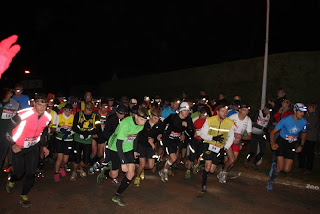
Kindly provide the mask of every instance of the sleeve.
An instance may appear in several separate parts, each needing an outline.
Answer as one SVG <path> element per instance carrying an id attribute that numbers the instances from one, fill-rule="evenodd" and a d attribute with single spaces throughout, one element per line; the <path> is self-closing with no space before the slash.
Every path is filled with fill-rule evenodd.
<path id="1" fill-rule="evenodd" d="M 126 164 L 126 160 L 124 154 L 122 146 L 123 140 L 117 139 L 116 145 L 117 149 L 118 155 L 120 159 L 121 164 Z"/>
<path id="2" fill-rule="evenodd" d="M 52 124 L 55 124 L 57 127 L 59 123 L 59 117 L 57 113 L 55 111 L 54 113 L 54 119 L 53 117 L 54 120 Z"/>
<path id="3" fill-rule="evenodd" d="M 47 141 L 49 127 L 47 127 L 49 126 L 45 127 L 41 135 L 40 140 L 40 145 L 43 147 L 47 147 L 48 145 L 48 139 Z"/>
<path id="4" fill-rule="evenodd" d="M 213 136 L 208 134 L 209 129 L 208 120 L 206 120 L 203 126 L 197 133 L 202 139 L 207 141 L 211 141 Z"/>
<path id="5" fill-rule="evenodd" d="M 303 127 L 302 132 L 306 132 L 307 130 L 307 121 L 305 119 Z"/>
<path id="6" fill-rule="evenodd" d="M 77 112 L 74 117 L 72 129 L 74 132 L 80 134 L 81 132 L 77 125 L 78 125 L 79 117 L 79 112 Z"/>
<path id="7" fill-rule="evenodd" d="M 105 125 L 105 127 L 102 133 L 102 136 L 107 142 L 113 133 L 114 131 L 112 124 L 112 121 L 110 117 L 109 117 L 106 122 Z"/>
<path id="8" fill-rule="evenodd" d="M 247 132 L 249 133 L 252 132 L 252 122 L 250 118 L 248 118 Z"/>
<path id="9" fill-rule="evenodd" d="M 95 134 L 101 133 L 102 129 L 101 128 L 101 124 L 100 119 L 98 115 L 96 115 L 95 120 L 95 128 L 92 130 L 90 134 L 94 135 Z"/>
<path id="10" fill-rule="evenodd" d="M 281 116 L 279 111 L 275 112 L 273 116 L 276 122 L 279 122 L 281 120 Z"/>
<path id="11" fill-rule="evenodd" d="M 133 146 L 134 152 L 137 152 L 138 147 L 138 143 L 139 133 L 134 140 L 133 142 Z"/>
<path id="12" fill-rule="evenodd" d="M 235 126 L 234 123 L 232 127 L 229 131 L 227 137 L 226 142 L 224 146 L 225 150 L 228 150 L 231 146 L 233 144 L 234 138 L 234 134 Z"/>

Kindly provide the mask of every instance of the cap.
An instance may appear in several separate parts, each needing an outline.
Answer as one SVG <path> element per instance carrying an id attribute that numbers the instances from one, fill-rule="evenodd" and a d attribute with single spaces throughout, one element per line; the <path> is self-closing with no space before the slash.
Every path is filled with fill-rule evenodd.
<path id="1" fill-rule="evenodd" d="M 246 104 L 242 104 L 240 108 L 243 109 L 241 108 L 246 108 L 250 110 L 252 108 L 250 106 Z"/>
<path id="2" fill-rule="evenodd" d="M 120 104 L 120 106 L 119 104 L 116 110 L 116 112 L 118 112 L 120 114 L 126 114 L 128 111 L 127 107 L 124 105 Z"/>
<path id="3" fill-rule="evenodd" d="M 137 114 L 139 107 L 136 105 L 134 105 L 130 110 L 132 113 Z"/>
<path id="4" fill-rule="evenodd" d="M 179 111 L 180 110 L 181 111 L 186 110 L 190 110 L 189 104 L 186 102 L 182 102 L 180 105 Z"/>
<path id="5" fill-rule="evenodd" d="M 137 104 L 138 103 L 136 99 L 134 98 L 133 97 L 130 101 L 130 103 L 135 104 Z"/>
<path id="6" fill-rule="evenodd" d="M 237 106 L 240 108 L 241 105 L 241 101 L 239 100 L 234 100 L 232 103 L 232 105 Z"/>
<path id="7" fill-rule="evenodd" d="M 149 119 L 148 112 L 146 108 L 142 107 L 143 108 L 139 108 L 137 112 L 137 114 L 140 118 L 141 117 L 145 119 Z"/>
<path id="8" fill-rule="evenodd" d="M 307 107 L 302 103 L 297 103 L 294 105 L 294 109 L 305 112 L 306 110 L 307 112 Z"/>

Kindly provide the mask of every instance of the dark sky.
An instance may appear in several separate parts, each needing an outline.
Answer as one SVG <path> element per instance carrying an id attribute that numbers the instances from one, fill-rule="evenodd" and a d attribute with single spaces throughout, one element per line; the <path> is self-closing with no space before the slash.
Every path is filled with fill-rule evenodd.
<path id="1" fill-rule="evenodd" d="M 37 4 L 30 2 L 22 3 L 12 0 L 5 11 L 1 13 L 0 39 L 16 33 L 19 37 L 18 41 L 22 49 L 5 75 L 10 79 L 19 77 L 17 71 L 22 73 L 24 69 L 29 69 L 36 75 L 47 80 L 49 86 L 61 78 L 71 77 L 75 80 L 83 80 L 94 79 L 99 81 L 111 79 L 114 72 L 121 78 L 149 73 L 162 72 L 178 69 L 260 56 L 264 55 L 266 1 L 260 0 L 231 0 L 215 1 L 214 0 L 185 2 L 172 1 L 168 3 L 150 1 L 142 3 L 138 1 L 66 1 Z M 291 0 L 271 0 L 269 54 L 291 51 L 305 51 L 320 50 L 319 35 L 320 0 L 295 1 Z"/>

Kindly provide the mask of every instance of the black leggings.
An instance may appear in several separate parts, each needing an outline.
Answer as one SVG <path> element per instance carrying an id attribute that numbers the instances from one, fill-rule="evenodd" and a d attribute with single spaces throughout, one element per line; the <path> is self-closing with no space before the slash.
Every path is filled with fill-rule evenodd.
<path id="1" fill-rule="evenodd" d="M 266 140 L 263 136 L 263 135 L 252 134 L 251 145 L 250 153 L 248 154 L 247 159 L 249 162 L 251 158 L 257 151 L 257 147 L 259 144 L 259 149 L 260 151 L 258 155 L 257 153 L 256 159 L 255 157 L 254 164 L 255 164 L 260 161 L 264 154 L 266 147 Z"/>
<path id="2" fill-rule="evenodd" d="M 313 167 L 314 159 L 314 155 L 315 141 L 309 141 L 307 140 L 304 145 L 303 151 L 298 154 L 299 164 L 299 168 L 306 168 L 306 169 L 311 171 Z"/>
<path id="3" fill-rule="evenodd" d="M 35 177 L 35 171 L 38 165 L 39 157 L 39 145 L 36 145 L 26 149 L 22 149 L 22 151 L 18 153 L 14 153 L 11 149 L 13 172 L 10 177 L 10 182 L 14 182 L 22 178 L 25 173 L 25 177 L 26 177 L 24 181 L 22 190 L 21 195 L 27 195 L 31 189 L 34 183 Z"/>
<path id="4" fill-rule="evenodd" d="M 82 160 L 84 164 L 88 164 L 89 162 L 91 151 L 91 144 L 85 144 L 77 142 L 74 141 L 74 147 L 73 145 L 74 153 L 74 162 L 77 164 L 79 164 L 81 160 L 81 154 L 83 151 L 83 155 Z"/>

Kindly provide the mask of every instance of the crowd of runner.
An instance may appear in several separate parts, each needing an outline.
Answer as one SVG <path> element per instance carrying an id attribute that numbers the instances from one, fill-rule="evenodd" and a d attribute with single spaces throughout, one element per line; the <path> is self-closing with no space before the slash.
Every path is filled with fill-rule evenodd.
<path id="1" fill-rule="evenodd" d="M 279 88 L 277 100 L 269 100 L 263 109 L 253 111 L 248 103 L 242 101 L 240 96 L 235 96 L 231 102 L 227 102 L 223 93 L 216 99 L 209 99 L 203 90 L 197 99 L 191 99 L 186 92 L 182 92 L 182 97 L 163 101 L 159 95 L 152 98 L 146 96 L 141 100 L 124 96 L 117 101 L 112 96 L 93 99 L 92 92 L 87 92 L 80 99 L 74 96 L 66 97 L 62 94 L 37 94 L 31 98 L 23 94 L 23 85 L 17 84 L 14 89 L 2 88 L 0 107 L 1 120 L 0 137 L 0 165 L 5 162 L 9 164 L 5 170 L 9 174 L 6 189 L 8 193 L 13 192 L 16 181 L 25 176 L 19 204 L 26 208 L 31 205 L 28 194 L 34 183 L 35 177 L 51 176 L 54 183 L 65 177 L 76 183 L 78 176 L 84 178 L 88 175 L 96 175 L 97 183 L 101 186 L 107 178 L 119 186 L 111 200 L 123 207 L 126 203 L 121 196 L 132 181 L 137 188 L 145 178 L 144 170 L 158 171 L 161 182 L 169 182 L 169 176 L 173 175 L 172 168 L 176 168 L 178 164 L 184 164 L 186 180 L 198 173 L 202 173 L 201 193 L 207 193 L 207 175 L 214 173 L 219 165 L 223 166 L 216 175 L 220 183 L 226 183 L 229 171 L 234 167 L 244 142 L 250 142 L 250 151 L 246 156 L 244 164 L 246 168 L 259 169 L 269 141 L 273 154 L 273 160 L 266 189 L 272 191 L 274 179 L 282 172 L 290 172 L 293 162 L 294 153 L 299 153 L 299 167 L 306 175 L 312 172 L 315 145 L 318 139 L 319 121 L 315 102 L 307 106 L 301 103 L 292 104 L 287 98 L 284 90 Z M 43 170 L 46 162 L 54 166 L 54 174 L 45 174 Z M 121 172 L 125 173 L 122 179 L 118 179 Z"/>

